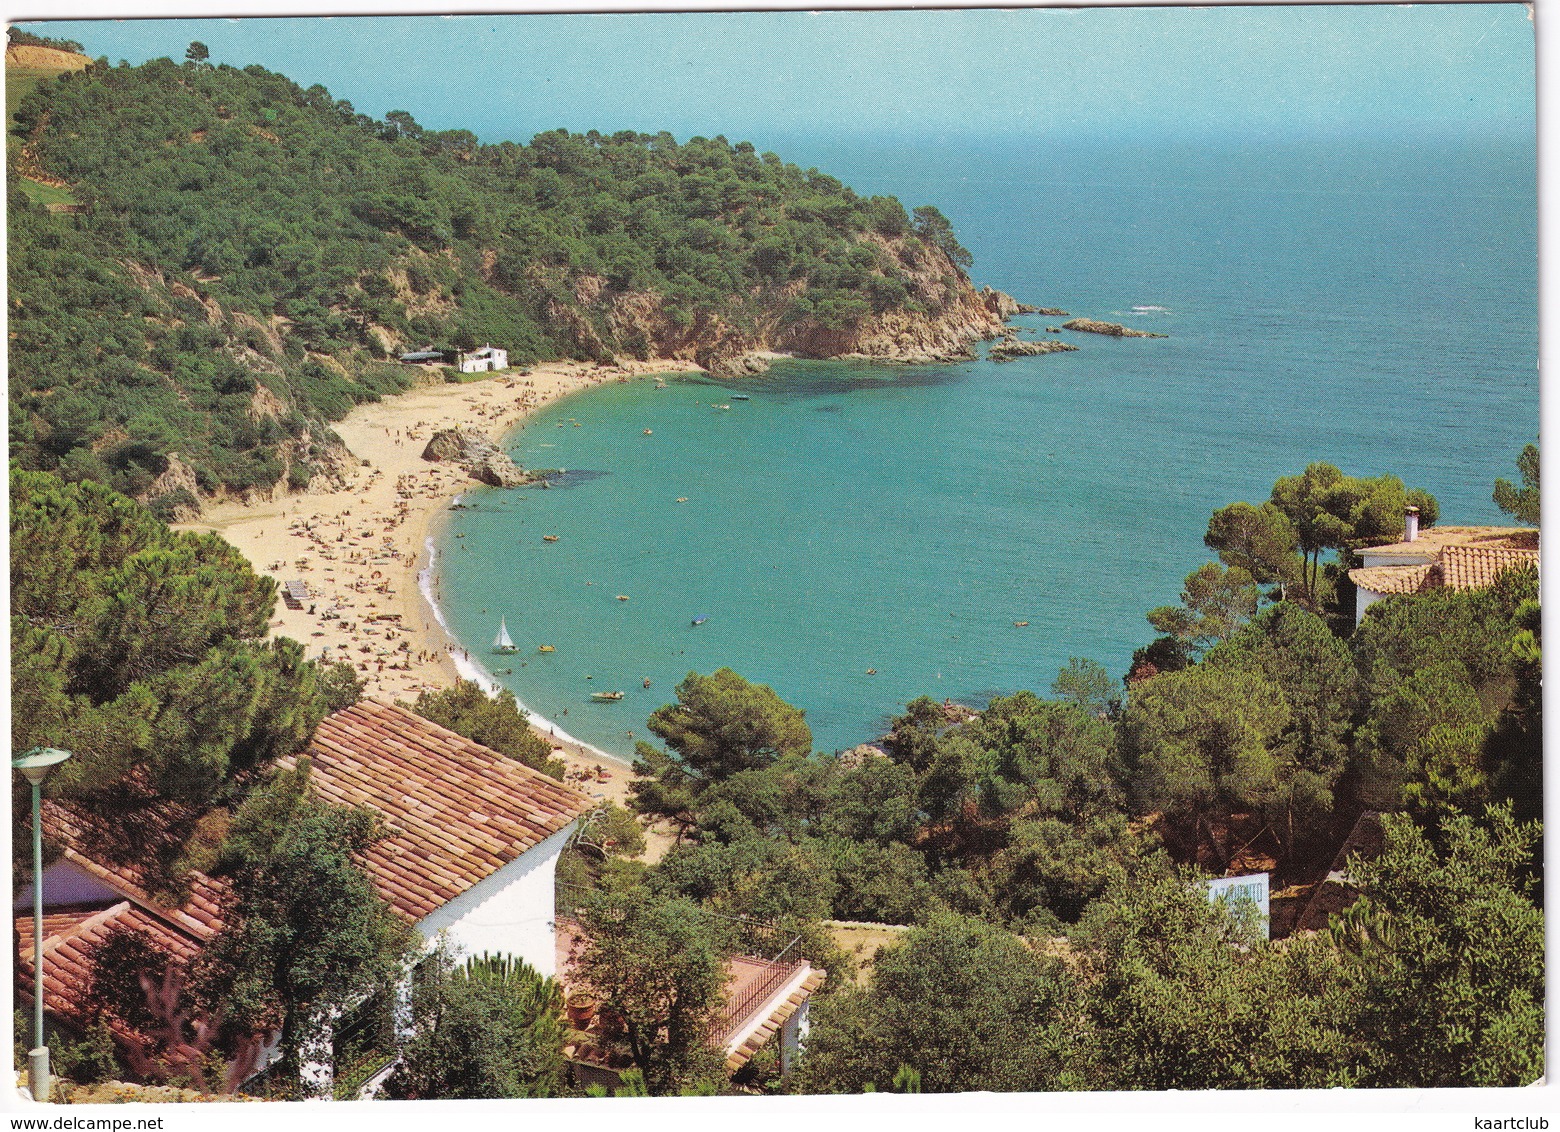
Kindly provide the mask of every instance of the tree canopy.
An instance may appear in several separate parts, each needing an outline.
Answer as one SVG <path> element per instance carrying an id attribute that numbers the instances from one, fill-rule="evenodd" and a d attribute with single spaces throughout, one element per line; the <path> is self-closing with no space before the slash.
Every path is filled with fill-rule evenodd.
<path id="1" fill-rule="evenodd" d="M 216 536 L 175 533 L 132 500 L 94 483 L 67 484 L 50 474 L 13 470 L 11 479 L 12 741 L 20 750 L 37 744 L 64 747 L 77 755 L 51 779 L 50 790 L 80 800 L 134 805 L 144 792 L 197 805 L 219 799 L 237 774 L 302 748 L 328 706 L 317 684 L 317 669 L 296 641 L 263 639 L 275 595 L 274 582 L 255 573 L 236 549 Z"/>
<path id="2" fill-rule="evenodd" d="M 491 698 L 475 681 L 459 680 L 451 688 L 420 692 L 410 708 L 427 719 L 556 778 L 563 778 L 563 764 L 551 756 L 551 746 L 528 726 L 528 715 L 519 705 L 513 693 L 506 689 Z"/>
<path id="3" fill-rule="evenodd" d="M 525 963 L 508 957 L 479 956 L 459 961 L 442 947 L 417 966 L 412 997 L 412 1034 L 401 1048 L 399 1064 L 386 1082 L 385 1093 L 394 1099 L 456 1099 L 548 1097 L 561 1095 L 564 1088 L 563 992 L 555 980 L 543 977 Z"/>
<path id="4" fill-rule="evenodd" d="M 164 57 L 135 66 L 99 64 L 40 84 L 16 105 L 8 210 L 10 253 L 11 441 L 24 466 L 99 481 L 170 510 L 194 505 L 198 494 L 306 483 L 341 457 L 329 424 L 358 403 L 409 387 L 417 372 L 392 360 L 404 349 L 502 344 L 517 365 L 543 358 L 649 357 L 694 345 L 706 362 L 784 339 L 789 349 L 825 348 L 886 311 L 935 314 L 952 309 L 968 290 L 968 256 L 936 208 L 918 209 L 915 226 L 894 197 L 862 197 L 836 179 L 720 137 L 677 140 L 668 134 L 542 132 L 528 144 L 480 144 L 468 129 L 427 130 L 402 109 L 375 121 L 317 85 L 307 89 L 261 66 L 211 65 L 207 47 L 193 42 L 182 65 Z M 68 185 L 73 210 L 53 213 L 34 198 L 41 178 Z"/>
<path id="5" fill-rule="evenodd" d="M 1536 526 L 1540 523 L 1540 467 L 1539 450 L 1535 444 L 1527 444 L 1517 459 L 1517 465 L 1522 481 L 1520 489 L 1504 478 L 1498 478 L 1495 482 L 1493 500 L 1500 509 L 1525 524 Z"/>

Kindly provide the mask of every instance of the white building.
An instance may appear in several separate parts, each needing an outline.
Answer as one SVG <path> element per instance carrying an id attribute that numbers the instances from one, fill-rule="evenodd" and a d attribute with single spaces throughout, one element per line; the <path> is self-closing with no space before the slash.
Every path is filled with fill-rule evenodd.
<path id="1" fill-rule="evenodd" d="M 476 350 L 460 353 L 458 357 L 458 369 L 463 373 L 489 372 L 505 369 L 509 365 L 507 351 L 488 344 Z"/>
<path id="2" fill-rule="evenodd" d="M 367 850 L 363 863 L 380 895 L 432 945 L 441 935 L 467 955 L 493 954 L 520 957 L 545 977 L 556 974 L 552 885 L 557 861 L 574 824 L 596 804 L 575 789 L 400 707 L 365 699 L 321 722 L 309 747 L 311 789 L 322 799 L 340 805 L 365 805 L 383 816 L 388 833 Z"/>
<path id="3" fill-rule="evenodd" d="M 1462 590 L 1489 587 L 1504 570 L 1539 565 L 1538 530 L 1531 528 L 1456 526 L 1420 528 L 1418 508 L 1408 507 L 1405 516 L 1404 538 L 1399 542 L 1358 549 L 1362 565 L 1348 572 L 1356 587 L 1356 627 L 1369 606 L 1389 595 L 1417 593 L 1439 588 Z"/>
<path id="4" fill-rule="evenodd" d="M 333 804 L 368 807 L 381 815 L 386 833 L 371 845 L 360 861 L 381 898 L 433 948 L 441 938 L 467 957 L 485 953 L 518 957 L 546 977 L 558 974 L 554 916 L 554 875 L 558 859 L 575 825 L 596 803 L 573 788 L 397 706 L 366 699 L 323 720 L 309 745 L 313 794 Z M 189 816 L 161 802 L 144 808 L 132 828 L 101 821 L 49 801 L 44 808 L 45 837 L 63 854 L 44 874 L 45 934 L 43 967 L 46 1009 L 57 1021 L 82 1032 L 98 1017 L 92 1004 L 93 950 L 114 930 L 132 930 L 176 967 L 185 970 L 220 928 L 227 883 L 191 870 L 186 903 L 175 909 L 157 901 L 138 863 Z M 239 1082 L 268 1064 L 277 1051 L 273 1035 L 259 1035 L 211 1089 Z M 328 1094 L 332 1079 L 328 1033 L 310 1050 L 304 1078 L 316 1091 Z M 137 1050 L 155 1044 L 155 1038 L 114 1017 L 109 1024 L 133 1064 Z M 30 889 L 18 893 L 13 915 L 18 939 L 31 942 Z M 171 1049 L 175 1059 L 203 1072 L 209 1047 L 197 1043 Z M 21 948 L 21 967 L 31 974 L 31 945 Z M 277 761 L 282 768 L 296 765 L 291 757 Z"/>

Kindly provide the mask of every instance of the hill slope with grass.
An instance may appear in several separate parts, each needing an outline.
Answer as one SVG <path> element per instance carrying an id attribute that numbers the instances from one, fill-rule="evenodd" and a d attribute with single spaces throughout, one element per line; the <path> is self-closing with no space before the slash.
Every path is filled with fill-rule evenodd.
<path id="1" fill-rule="evenodd" d="M 968 255 L 934 206 L 908 213 L 894 197 L 861 197 L 836 179 L 720 137 L 679 142 L 667 134 L 545 132 L 528 144 L 480 144 L 469 130 L 427 131 L 401 110 L 375 121 L 319 86 L 306 89 L 271 71 L 159 59 L 134 67 L 97 62 L 38 82 L 14 103 L 10 138 L 11 436 L 22 465 L 105 482 L 173 514 L 208 496 L 297 487 L 332 473 L 343 453 L 328 425 L 356 403 L 400 390 L 427 374 L 394 361 L 400 351 L 431 345 L 461 349 L 488 342 L 507 348 L 512 361 L 677 357 L 724 375 L 761 367 L 764 352 L 919 361 L 960 356 L 1015 310 L 1011 298 L 970 284 Z"/>

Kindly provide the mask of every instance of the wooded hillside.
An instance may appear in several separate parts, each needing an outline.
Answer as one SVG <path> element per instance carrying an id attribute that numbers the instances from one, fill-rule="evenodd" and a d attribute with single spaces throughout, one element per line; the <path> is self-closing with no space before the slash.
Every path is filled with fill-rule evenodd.
<path id="1" fill-rule="evenodd" d="M 330 468 L 337 442 L 323 423 L 420 376 L 392 359 L 404 349 L 500 344 L 517 364 L 544 358 L 685 357 L 718 372 L 743 368 L 753 351 L 778 348 L 810 357 L 858 353 L 889 358 L 953 355 L 1000 324 L 1006 296 L 975 293 L 963 269 L 970 260 L 935 207 L 917 208 L 913 219 L 894 197 L 861 197 L 835 179 L 721 137 L 678 142 L 669 135 L 542 133 L 529 144 L 481 145 L 468 130 L 427 131 L 401 110 L 374 121 L 328 93 L 264 70 L 160 59 L 138 66 L 93 65 L 40 84 L 13 109 L 11 214 L 12 450 L 26 466 L 106 482 L 171 514 L 202 494 L 305 483 Z"/>

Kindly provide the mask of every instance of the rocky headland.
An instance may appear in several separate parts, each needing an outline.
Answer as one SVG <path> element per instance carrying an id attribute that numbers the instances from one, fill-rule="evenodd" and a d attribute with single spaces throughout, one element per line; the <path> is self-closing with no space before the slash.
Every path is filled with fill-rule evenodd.
<path id="1" fill-rule="evenodd" d="M 904 364 L 927 364 L 974 359 L 974 343 L 998 337 L 1011 316 L 1037 310 L 987 286 L 978 290 L 943 250 L 923 242 L 871 234 L 862 235 L 861 241 L 898 264 L 906 284 L 908 302 L 877 308 L 854 320 L 837 321 L 826 316 L 795 317 L 797 300 L 806 298 L 806 285 L 794 282 L 748 296 L 740 324 L 727 313 L 705 310 L 691 319 L 681 318 L 660 293 L 639 291 L 615 292 L 605 278 L 590 275 L 575 282 L 574 304 L 555 304 L 554 324 L 568 329 L 582 355 L 602 360 L 669 358 L 692 362 L 714 376 L 731 377 L 762 373 L 774 357 L 858 360 Z"/>

